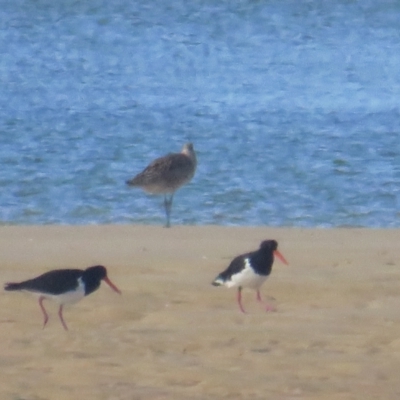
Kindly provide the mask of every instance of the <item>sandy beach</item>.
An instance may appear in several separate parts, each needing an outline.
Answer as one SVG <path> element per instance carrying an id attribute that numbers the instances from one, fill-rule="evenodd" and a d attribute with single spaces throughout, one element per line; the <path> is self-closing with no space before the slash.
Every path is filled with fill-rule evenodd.
<path id="1" fill-rule="evenodd" d="M 42 316 L 36 297 L 22 293 L 1 292 L 0 398 L 7 400 L 47 400 L 94 399 L 98 400 L 167 399 L 181 400 L 194 399 L 330 399 L 400 399 L 400 339 L 400 231 L 368 229 L 307 229 L 223 227 L 211 226 L 201 227 L 111 226 L 0 226 L 1 271 L 2 283 L 27 279 L 56 268 L 84 268 L 97 264 L 106 265 L 111 279 L 122 291 L 121 297 L 103 283 L 100 289 L 77 304 L 65 308 L 64 315 L 70 330 L 64 332 L 57 315 L 57 304 L 46 302 L 50 318 L 48 325 L 42 330 Z M 237 306 L 235 289 L 212 287 L 211 282 L 228 264 L 235 255 L 257 249 L 262 239 L 277 239 L 280 250 L 291 265 L 287 266 L 276 260 L 270 277 L 262 288 L 262 295 L 276 306 L 277 312 L 266 313 L 256 301 L 254 291 L 244 291 L 243 303 L 249 313 L 241 314 Z"/>

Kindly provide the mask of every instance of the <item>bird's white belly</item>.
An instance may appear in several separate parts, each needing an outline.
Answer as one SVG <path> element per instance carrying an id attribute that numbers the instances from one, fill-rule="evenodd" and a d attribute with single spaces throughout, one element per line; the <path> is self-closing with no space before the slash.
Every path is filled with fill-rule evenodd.
<path id="1" fill-rule="evenodd" d="M 60 304 L 73 304 L 81 300 L 85 295 L 85 290 L 84 285 L 80 277 L 78 281 L 79 282 L 78 287 L 74 290 L 57 295 L 54 295 L 46 293 L 41 293 L 43 294 L 37 293 L 36 295 L 52 300 Z"/>
<path id="2" fill-rule="evenodd" d="M 245 264 L 245 268 L 237 274 L 232 275 L 230 280 L 224 283 L 228 287 L 240 287 L 238 286 L 245 287 L 255 289 L 259 289 L 268 277 L 269 276 L 260 275 L 256 274 L 249 264 L 246 258 Z"/>
<path id="3" fill-rule="evenodd" d="M 84 290 L 78 289 L 78 290 L 67 292 L 60 295 L 49 295 L 47 294 L 43 296 L 50 299 L 51 299 L 59 303 L 60 304 L 72 304 L 77 302 L 81 300 L 85 295 Z"/>

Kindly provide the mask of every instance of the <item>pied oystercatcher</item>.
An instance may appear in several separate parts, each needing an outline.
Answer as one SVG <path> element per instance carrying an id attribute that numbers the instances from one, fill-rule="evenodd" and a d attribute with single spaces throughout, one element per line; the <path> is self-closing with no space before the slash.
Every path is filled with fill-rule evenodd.
<path id="1" fill-rule="evenodd" d="M 197 162 L 195 151 L 192 143 L 185 143 L 180 153 L 172 153 L 156 159 L 152 162 L 140 173 L 130 180 L 126 181 L 127 185 L 140 187 L 145 191 L 151 194 L 164 194 L 164 204 L 166 215 L 166 227 L 170 227 L 170 215 L 172 206 L 173 198 L 175 191 L 192 179 L 195 173 Z"/>
<path id="2" fill-rule="evenodd" d="M 217 286 L 238 287 L 237 300 L 241 311 L 245 313 L 241 300 L 241 292 L 243 287 L 251 288 L 256 290 L 258 302 L 262 302 L 260 292 L 260 288 L 271 272 L 275 254 L 283 263 L 288 264 L 286 260 L 281 253 L 277 250 L 278 244 L 276 240 L 266 240 L 260 243 L 260 248 L 256 251 L 243 254 L 234 258 L 226 270 L 219 274 L 211 284 Z M 266 311 L 274 311 L 273 307 L 267 304 Z"/>
<path id="3" fill-rule="evenodd" d="M 104 266 L 98 265 L 83 270 L 77 269 L 64 269 L 52 270 L 32 279 L 17 283 L 6 283 L 4 289 L 8 291 L 25 291 L 30 292 L 39 296 L 39 304 L 44 316 L 44 320 L 43 329 L 48 321 L 48 315 L 43 305 L 43 300 L 50 299 L 57 301 L 60 305 L 58 315 L 65 330 L 69 330 L 63 318 L 63 305 L 75 303 L 98 289 L 103 279 L 114 291 L 121 294 L 120 290 L 111 282 L 107 275 L 107 271 Z"/>

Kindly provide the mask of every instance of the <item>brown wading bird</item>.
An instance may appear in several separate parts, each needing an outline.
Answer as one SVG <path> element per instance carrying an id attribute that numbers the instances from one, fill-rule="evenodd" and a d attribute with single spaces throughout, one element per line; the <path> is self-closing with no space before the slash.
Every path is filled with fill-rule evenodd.
<path id="1" fill-rule="evenodd" d="M 69 330 L 63 318 L 63 305 L 75 303 L 95 291 L 99 288 L 103 279 L 115 292 L 121 294 L 120 290 L 111 282 L 107 275 L 107 269 L 103 266 L 99 265 L 90 267 L 85 270 L 75 269 L 64 269 L 52 270 L 32 279 L 17 283 L 6 283 L 4 289 L 7 291 L 24 291 L 36 294 L 39 298 L 39 304 L 44 316 L 44 320 L 43 329 L 46 325 L 49 318 L 47 313 L 42 302 L 46 299 L 54 300 L 60 304 L 58 315 L 65 330 Z"/>
<path id="2" fill-rule="evenodd" d="M 170 227 L 170 217 L 173 198 L 175 191 L 185 184 L 189 182 L 194 176 L 197 164 L 196 155 L 192 143 L 185 143 L 180 153 L 172 153 L 156 159 L 152 162 L 140 173 L 130 180 L 126 181 L 127 185 L 139 187 L 151 194 L 164 194 L 164 204 L 166 215 L 166 227 Z"/>
<path id="3" fill-rule="evenodd" d="M 257 301 L 262 302 L 260 292 L 260 288 L 271 273 L 275 255 L 284 263 L 288 264 L 286 260 L 281 253 L 277 250 L 278 244 L 276 240 L 264 240 L 260 245 L 258 250 L 240 255 L 234 258 L 228 267 L 216 277 L 212 284 L 215 286 L 238 287 L 237 299 L 240 310 L 245 314 L 241 299 L 241 289 L 246 287 L 256 290 L 257 296 Z M 272 306 L 266 303 L 266 311 L 273 311 L 276 309 Z"/>

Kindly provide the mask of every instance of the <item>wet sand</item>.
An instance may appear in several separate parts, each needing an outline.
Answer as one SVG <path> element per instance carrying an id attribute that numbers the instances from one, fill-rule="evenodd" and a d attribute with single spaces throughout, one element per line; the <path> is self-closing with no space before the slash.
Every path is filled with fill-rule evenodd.
<path id="1" fill-rule="evenodd" d="M 42 315 L 36 298 L 28 294 L 1 291 L 0 300 L 0 360 L 1 372 L 0 399 L 15 400 L 94 399 L 98 400 L 165 399 L 183 400 L 192 399 L 330 399 L 400 399 L 400 393 L 400 231 L 363 229 L 295 229 L 204 227 L 91 226 L 73 227 L 68 226 L 0 227 L 1 282 L 24 280 L 55 268 L 85 268 L 90 265 L 103 264 L 108 268 L 110 278 L 122 291 L 121 297 L 103 283 L 99 290 L 75 305 L 65 308 L 64 317 L 70 330 L 64 332 L 57 315 L 57 304 L 45 303 L 51 318 L 46 328 L 42 330 Z M 271 276 L 262 288 L 262 295 L 276 306 L 277 312 L 266 313 L 256 301 L 254 291 L 244 291 L 243 302 L 248 312 L 245 316 L 238 309 L 235 290 L 211 286 L 211 282 L 235 255 L 256 249 L 261 240 L 270 238 L 278 240 L 279 248 L 291 265 L 286 266 L 276 260 Z"/>

